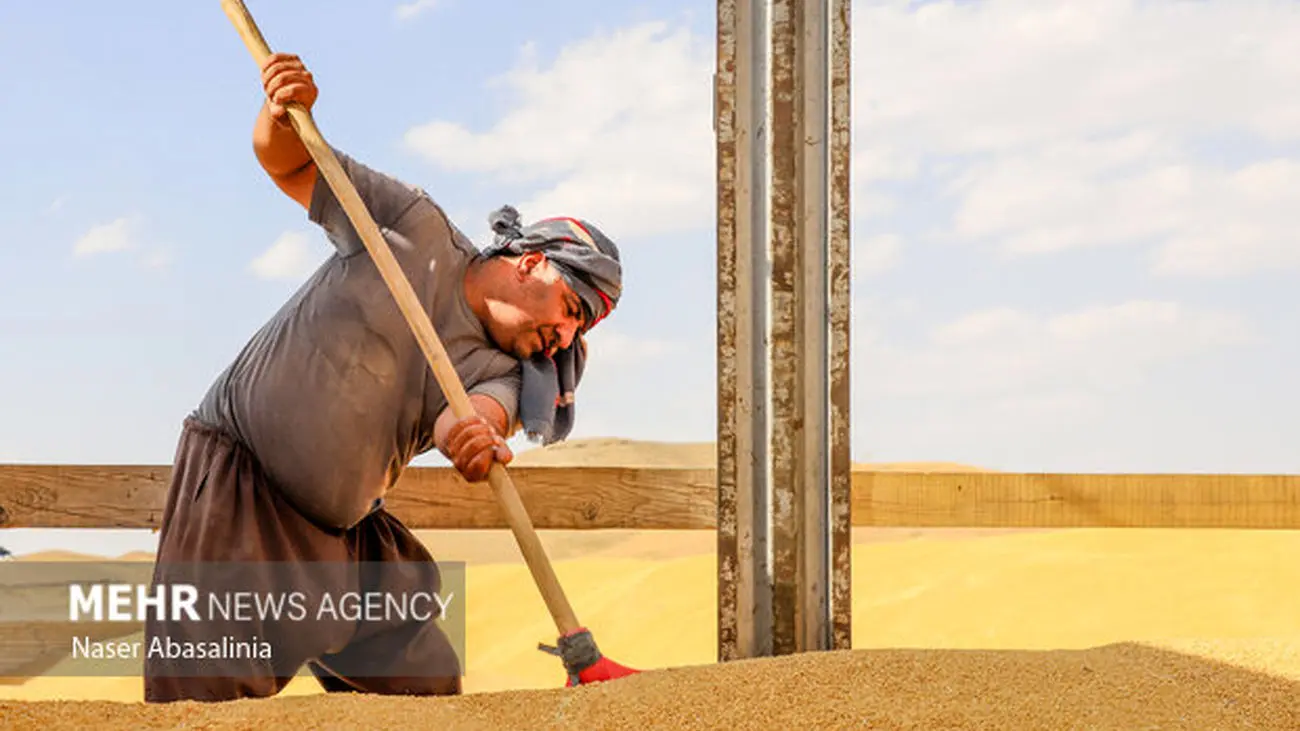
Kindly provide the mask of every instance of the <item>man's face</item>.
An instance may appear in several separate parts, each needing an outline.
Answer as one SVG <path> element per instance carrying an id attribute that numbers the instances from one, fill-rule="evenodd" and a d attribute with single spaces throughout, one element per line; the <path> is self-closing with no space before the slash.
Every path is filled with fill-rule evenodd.
<path id="1" fill-rule="evenodd" d="M 497 289 L 499 296 L 486 300 L 490 315 L 489 332 L 498 345 L 520 358 L 527 359 L 541 353 L 550 355 L 569 346 L 583 326 L 584 312 L 580 298 L 541 253 L 532 252 L 521 257 L 511 272 L 510 282 Z"/>

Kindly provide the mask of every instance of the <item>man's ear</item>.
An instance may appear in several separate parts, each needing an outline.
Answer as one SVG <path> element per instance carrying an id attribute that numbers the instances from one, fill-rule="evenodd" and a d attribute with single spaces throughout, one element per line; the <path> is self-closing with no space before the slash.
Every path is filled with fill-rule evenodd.
<path id="1" fill-rule="evenodd" d="M 525 253 L 519 258 L 518 271 L 522 277 L 532 273 L 540 266 L 545 259 L 544 253 L 534 251 Z"/>

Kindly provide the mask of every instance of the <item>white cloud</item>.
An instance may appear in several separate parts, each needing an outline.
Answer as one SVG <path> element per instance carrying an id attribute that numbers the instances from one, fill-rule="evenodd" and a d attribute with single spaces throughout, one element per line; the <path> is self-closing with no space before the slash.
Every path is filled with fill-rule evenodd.
<path id="1" fill-rule="evenodd" d="M 1247 1 L 1188 2 L 1123 0 L 1045 3 L 1037 0 L 989 0 L 978 3 L 933 2 L 919 7 L 903 0 L 870 3 L 854 10 L 854 135 L 856 187 L 914 179 L 937 167 L 957 205 L 951 238 L 988 242 L 1009 255 L 1039 254 L 1089 246 L 1146 244 L 1155 248 L 1154 267 L 1163 274 L 1227 275 L 1300 264 L 1300 249 L 1289 230 L 1300 191 L 1293 161 L 1253 150 L 1300 139 L 1300 68 L 1289 55 L 1300 41 L 1300 5 Z M 1206 156 L 1212 139 L 1216 160 Z"/>
<path id="2" fill-rule="evenodd" d="M 159 247 L 154 249 L 142 258 L 141 264 L 144 268 L 152 270 L 162 270 L 167 268 L 173 260 L 173 254 L 171 249 Z"/>
<path id="3" fill-rule="evenodd" d="M 501 182 L 530 184 L 535 193 L 517 206 L 527 220 L 558 214 L 579 215 L 595 221 L 618 239 L 708 227 L 712 225 L 714 167 L 712 117 L 713 42 L 663 23 L 649 23 L 569 43 L 547 65 L 540 64 L 535 46 L 527 47 L 514 68 L 492 82 L 508 101 L 508 110 L 491 128 L 477 132 L 443 119 L 413 128 L 405 135 L 408 146 L 445 169 L 483 173 Z"/>
<path id="4" fill-rule="evenodd" d="M 1086 3 L 995 0 L 973 3 L 877 0 L 854 10 L 853 191 L 855 219 L 877 217 L 896 212 L 899 197 L 879 186 L 933 175 L 956 206 L 948 240 L 983 242 L 1011 255 L 1042 254 L 1082 247 L 1138 245 L 1153 246 L 1152 268 L 1163 274 L 1228 275 L 1300 263 L 1285 217 L 1300 196 L 1288 159 L 1213 162 L 1201 152 L 1211 137 L 1235 140 L 1219 152 L 1245 154 L 1244 141 L 1300 142 L 1300 75 L 1288 51 L 1300 42 L 1300 6 L 1274 3 L 1102 0 Z M 575 211 L 603 223 L 622 238 L 711 227 L 714 182 L 712 116 L 713 41 L 665 23 L 648 23 L 572 42 L 543 64 L 536 47 L 526 47 L 513 68 L 490 83 L 509 102 L 498 121 L 479 131 L 442 119 L 408 130 L 407 145 L 448 170 L 478 173 L 532 190 L 520 207 L 528 218 Z M 1275 186 L 1250 186 L 1248 180 L 1272 165 Z"/>
<path id="5" fill-rule="evenodd" d="M 644 363 L 680 351 L 680 344 L 660 339 L 633 336 L 603 324 L 593 328 L 587 336 L 588 350 L 593 368 L 621 367 L 633 364 Z"/>
<path id="6" fill-rule="evenodd" d="M 403 21 L 412 19 L 436 7 L 440 4 L 440 0 L 414 0 L 413 2 L 405 3 L 397 6 L 394 11 L 394 14 L 397 19 Z"/>
<path id="7" fill-rule="evenodd" d="M 1096 306 L 1052 315 L 1039 315 L 1007 307 L 972 312 L 931 329 L 921 342 L 905 344 L 882 337 L 878 328 L 858 328 L 855 377 L 873 397 L 978 398 L 998 402 L 1083 403 L 1089 397 L 1139 384 L 1156 366 L 1230 346 L 1251 342 L 1254 336 L 1250 324 L 1234 313 L 1191 308 L 1169 301 L 1131 300 L 1117 304 Z"/>
<path id="8" fill-rule="evenodd" d="M 1174 229 L 1158 253 L 1155 266 L 1158 273 L 1208 276 L 1241 274 L 1276 267 L 1300 267 L 1300 235 L 1296 231 L 1297 213 L 1300 209 L 1300 160 L 1271 160 L 1242 168 L 1227 175 L 1209 177 L 1200 188 L 1199 195 L 1182 210 L 1187 214 Z"/>
<path id="9" fill-rule="evenodd" d="M 1249 463 L 1268 453 L 1253 446 L 1270 427 L 1254 427 L 1254 414 L 1243 422 L 1222 404 L 1235 389 L 1274 388 L 1270 385 L 1241 383 L 1250 376 L 1220 370 L 1228 358 L 1258 359 L 1260 347 L 1269 345 L 1268 323 L 1255 324 L 1236 311 L 1164 300 L 1130 299 L 1078 308 L 1051 307 L 988 307 L 934 324 L 892 301 L 855 303 L 852 379 L 853 441 L 856 460 L 946 460 L 1010 470 L 1049 471 L 1229 471 L 1261 469 Z M 1278 405 L 1295 399 L 1279 390 Z M 1260 424 L 1268 424 L 1267 407 L 1259 414 Z M 1271 459 L 1290 460 L 1281 452 Z"/>
<path id="10" fill-rule="evenodd" d="M 1300 43 L 1300 4 L 1242 0 L 944 1 L 869 0 L 854 7 L 853 182 L 855 278 L 887 271 L 902 255 L 943 266 L 946 253 L 929 251 L 933 242 L 984 248 L 1009 256 L 1041 256 L 1090 247 L 1129 247 L 1128 264 L 1171 277 L 1242 275 L 1278 266 L 1300 266 L 1300 243 L 1292 242 L 1294 211 L 1300 211 L 1300 94 L 1300 71 L 1292 52 Z M 1180 296 L 1178 289 L 1147 293 L 1129 270 L 1101 280 L 1095 270 L 1077 276 L 1118 297 L 1117 303 L 1073 310 L 1056 299 L 1066 280 L 1042 280 L 1038 302 L 975 312 L 937 324 L 924 318 L 952 306 L 952 294 L 924 278 L 905 290 L 917 293 L 913 309 L 857 302 L 854 311 L 854 399 L 869 426 L 885 402 L 908 402 L 881 433 L 915 431 L 915 443 L 931 448 L 931 432 L 957 435 L 934 449 L 1009 450 L 1068 414 L 1103 414 L 1140 401 L 1152 410 L 1159 399 L 1138 388 L 1201 356 L 1255 341 L 1251 324 L 1233 312 L 1144 297 Z M 577 212 L 607 225 L 616 238 L 712 228 L 714 182 L 711 86 L 714 41 L 661 22 L 576 40 L 545 61 L 534 47 L 490 86 L 504 99 L 500 117 L 478 129 L 445 118 L 409 130 L 405 143 L 441 167 L 524 188 L 524 217 Z M 661 368 L 600 370 L 623 346 L 617 333 L 602 343 L 583 399 L 584 421 L 615 433 L 660 438 L 678 428 L 712 432 L 712 343 L 692 343 L 673 356 L 674 371 L 698 379 L 664 388 L 628 389 L 628 382 L 663 383 Z M 1015 277 L 1027 270 L 1000 267 L 997 275 Z"/>
<path id="11" fill-rule="evenodd" d="M 135 237 L 138 226 L 138 218 L 131 216 L 119 218 L 111 222 L 93 226 L 74 243 L 73 252 L 75 256 L 82 257 L 126 251 L 136 247 Z"/>
<path id="12" fill-rule="evenodd" d="M 897 201 L 893 198 L 877 191 L 869 190 L 864 186 L 855 184 L 852 188 L 852 196 L 851 207 L 852 217 L 855 221 L 874 218 L 882 217 L 891 213 L 897 209 Z"/>
<path id="13" fill-rule="evenodd" d="M 1216 170 L 1200 167 L 1169 149 L 1128 138 L 1099 143 L 1052 146 L 1024 156 L 1008 156 L 974 166 L 952 187 L 963 196 L 955 218 L 955 236 L 969 240 L 996 239 L 1008 254 L 1045 253 L 1069 249 L 1150 242 L 1157 244 L 1155 267 L 1162 274 L 1213 276 L 1247 273 L 1269 267 L 1300 265 L 1300 240 L 1294 229 L 1295 211 L 1300 210 L 1300 161 L 1278 158 L 1250 164 L 1234 170 Z"/>
<path id="14" fill-rule="evenodd" d="M 1169 301 L 1137 299 L 1040 312 L 1010 307 L 981 309 L 914 331 L 922 301 L 859 298 L 854 307 L 852 376 L 853 434 L 857 459 L 969 459 L 995 466 L 1003 459 L 1042 459 L 1061 454 L 1074 455 L 1073 470 L 1082 460 L 1092 468 L 1105 469 L 1107 460 L 1089 452 L 1100 443 L 1114 447 L 1124 426 L 1113 421 L 1172 370 L 1194 366 L 1197 359 L 1256 344 L 1259 336 L 1251 323 L 1237 313 Z M 615 436 L 644 439 L 714 439 L 716 410 L 713 342 L 706 340 L 672 343 L 643 341 L 631 332 L 610 329 L 592 336 L 593 353 L 578 394 L 580 414 L 575 436 Z M 1082 424 L 1084 434 L 1101 429 L 1092 446 L 1056 441 Z M 1039 469 L 1020 462 L 1003 468 Z"/>
<path id="15" fill-rule="evenodd" d="M 291 231 L 284 233 L 266 250 L 251 262 L 249 268 L 251 272 L 259 278 L 273 280 L 299 280 L 304 278 L 318 267 L 326 252 L 323 247 L 313 246 L 312 239 L 305 233 Z"/>
<path id="16" fill-rule="evenodd" d="M 906 0 L 866 3 L 854 13 L 856 132 L 873 159 L 895 161 L 890 167 L 913 170 L 923 155 L 1003 152 L 1128 129 L 1142 129 L 1173 136 L 1233 127 L 1280 139 L 1300 139 L 1300 99 L 1287 92 L 1300 77 L 1288 51 L 1300 35 L 1300 10 L 1291 4 L 1223 0 L 1197 3 L 1127 0 L 1045 3 L 1038 0 L 988 0 L 978 3 L 933 2 L 914 10 Z"/>
<path id="17" fill-rule="evenodd" d="M 712 349 L 708 343 L 692 343 L 638 335 L 608 322 L 597 326 L 588 336 L 589 355 L 577 394 L 577 416 L 574 437 L 605 436 L 650 440 L 712 439 L 712 411 L 708 408 L 712 390 Z"/>
<path id="18" fill-rule="evenodd" d="M 897 235 L 885 234 L 871 237 L 861 241 L 855 241 L 852 245 L 852 272 L 853 278 L 873 276 L 887 271 L 897 263 L 902 246 L 901 240 Z"/>

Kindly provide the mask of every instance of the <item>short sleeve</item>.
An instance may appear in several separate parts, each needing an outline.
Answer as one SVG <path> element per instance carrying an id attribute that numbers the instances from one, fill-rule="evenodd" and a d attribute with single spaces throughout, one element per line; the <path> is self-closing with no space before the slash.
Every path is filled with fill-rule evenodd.
<path id="1" fill-rule="evenodd" d="M 518 424 L 518 414 L 519 392 L 521 386 L 520 375 L 516 371 L 498 377 L 480 382 L 466 390 L 469 395 L 479 394 L 490 397 L 497 401 L 505 410 L 510 427 L 509 432 L 513 436 Z"/>
<path id="2" fill-rule="evenodd" d="M 367 208 L 371 217 L 380 228 L 399 230 L 399 220 L 426 196 L 420 189 L 388 175 L 378 172 L 335 149 L 331 148 L 347 176 Z M 349 256 L 363 250 L 365 246 L 347 214 L 323 174 L 318 170 L 308 213 L 309 219 L 322 227 L 331 242 L 342 256 Z"/>

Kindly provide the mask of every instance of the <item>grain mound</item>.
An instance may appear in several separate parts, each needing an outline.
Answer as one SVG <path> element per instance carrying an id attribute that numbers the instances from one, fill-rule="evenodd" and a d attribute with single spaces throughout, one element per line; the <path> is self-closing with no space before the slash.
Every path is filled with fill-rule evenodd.
<path id="1" fill-rule="evenodd" d="M 534 447 L 519 451 L 512 462 L 512 466 L 523 467 L 555 466 L 560 467 L 658 467 L 711 469 L 717 466 L 716 442 L 679 442 L 640 440 L 617 438 L 575 438 L 540 447 Z M 932 461 L 911 461 L 913 462 L 852 463 L 852 470 L 859 471 L 896 472 L 901 471 L 924 472 L 988 472 L 992 470 L 959 463 Z"/>
<path id="2" fill-rule="evenodd" d="M 1300 696 L 1295 682 L 1196 657 L 1135 644 L 1117 644 L 1089 650 L 1037 652 L 866 650 L 815 654 L 655 671 L 607 684 L 571 689 L 490 693 L 449 699 L 393 698 L 336 695 L 249 700 L 220 704 L 181 703 L 164 706 L 86 702 L 0 703 L 0 716 L 10 728 L 68 729 L 161 728 L 245 729 L 279 726 L 324 729 L 398 728 L 407 726 L 476 729 L 764 729 L 785 728 L 1006 729 L 1292 729 L 1300 727 Z"/>

